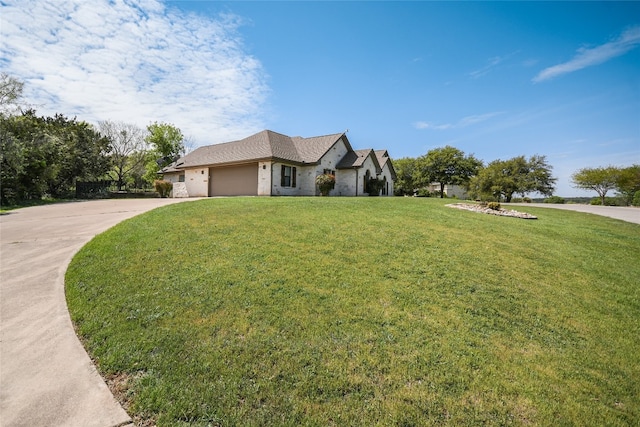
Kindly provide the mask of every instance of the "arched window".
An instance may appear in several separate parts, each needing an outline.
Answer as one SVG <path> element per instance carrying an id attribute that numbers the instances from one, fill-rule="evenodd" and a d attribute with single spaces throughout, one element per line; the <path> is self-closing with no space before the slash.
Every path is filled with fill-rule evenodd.
<path id="1" fill-rule="evenodd" d="M 363 192 L 366 193 L 368 192 L 368 185 L 370 178 L 371 175 L 369 170 L 367 170 L 365 175 L 363 178 Z"/>

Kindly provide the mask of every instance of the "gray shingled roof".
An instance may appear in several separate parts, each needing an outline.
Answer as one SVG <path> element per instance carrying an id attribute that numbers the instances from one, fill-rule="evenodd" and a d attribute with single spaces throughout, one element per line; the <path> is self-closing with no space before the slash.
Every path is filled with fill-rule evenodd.
<path id="1" fill-rule="evenodd" d="M 378 160 L 375 154 L 372 149 L 367 149 L 363 150 L 355 150 L 347 153 L 335 168 L 342 169 L 357 168 L 361 167 L 365 161 L 372 153 L 374 154 L 372 157 L 376 167 L 376 171 L 378 174 L 381 170 Z"/>
<path id="2" fill-rule="evenodd" d="M 388 166 L 390 170 L 392 178 L 395 180 L 396 178 L 396 173 L 392 163 L 390 160 L 387 150 L 376 150 L 374 152 L 381 168 L 383 168 L 386 163 L 388 163 Z"/>
<path id="3" fill-rule="evenodd" d="M 200 147 L 179 160 L 174 168 L 182 169 L 201 166 L 230 164 L 272 159 L 284 160 L 295 163 L 315 163 L 345 134 L 337 134 L 308 138 L 296 137 L 292 138 L 269 130 L 265 130 L 241 140 L 231 142 Z M 349 144 L 345 136 L 345 142 L 350 149 Z"/>

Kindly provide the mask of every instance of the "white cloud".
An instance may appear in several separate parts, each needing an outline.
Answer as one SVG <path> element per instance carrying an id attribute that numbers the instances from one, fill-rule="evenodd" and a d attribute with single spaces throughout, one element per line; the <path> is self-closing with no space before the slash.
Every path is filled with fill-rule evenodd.
<path id="1" fill-rule="evenodd" d="M 424 129 L 444 130 L 467 127 L 490 119 L 498 115 L 503 114 L 503 112 L 492 112 L 484 114 L 467 116 L 459 120 L 455 123 L 439 124 L 435 124 L 424 121 L 413 122 L 413 127 L 420 130 Z"/>
<path id="2" fill-rule="evenodd" d="M 636 26 L 626 30 L 617 38 L 611 41 L 592 48 L 580 48 L 572 59 L 564 63 L 549 67 L 543 70 L 532 79 L 536 83 L 551 79 L 561 75 L 580 70 L 584 68 L 600 64 L 616 57 L 624 54 L 640 45 L 640 26 Z"/>
<path id="3" fill-rule="evenodd" d="M 479 78 L 489 73 L 499 65 L 509 59 L 520 52 L 516 51 L 511 53 L 504 56 L 499 56 L 493 57 L 488 59 L 487 64 L 483 67 L 479 69 L 473 71 L 468 74 L 475 79 Z"/>
<path id="4" fill-rule="evenodd" d="M 184 134 L 193 137 L 197 146 L 243 137 L 263 128 L 262 110 L 269 91 L 266 81 L 266 74 L 260 62 L 245 51 L 238 29 L 242 24 L 241 18 L 229 14 L 219 15 L 215 19 L 168 8 L 157 0 L 130 1 L 126 0 L 70 0 L 63 2 L 52 0 L 9 0 L 2 4 L 0 43 L 0 62 L 4 71 L 25 82 L 25 100 L 36 106 L 39 114 L 50 115 L 60 113 L 95 123 L 101 120 L 121 120 L 144 127 L 152 121 L 167 121 L 181 128 Z"/>

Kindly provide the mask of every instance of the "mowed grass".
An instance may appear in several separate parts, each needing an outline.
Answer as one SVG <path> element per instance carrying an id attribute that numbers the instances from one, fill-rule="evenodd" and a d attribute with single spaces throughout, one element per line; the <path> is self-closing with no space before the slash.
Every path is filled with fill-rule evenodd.
<path id="1" fill-rule="evenodd" d="M 135 419 L 159 425 L 292 426 L 550 425 L 637 425 L 640 413 L 640 226 L 611 219 L 561 210 L 517 207 L 540 217 L 537 221 L 498 217 L 447 208 L 442 200 L 406 198 L 234 198 L 202 200 L 164 207 L 125 222 L 95 238 L 74 257 L 66 276 L 68 305 L 79 334 L 104 377 L 120 377 L 122 396 Z"/>

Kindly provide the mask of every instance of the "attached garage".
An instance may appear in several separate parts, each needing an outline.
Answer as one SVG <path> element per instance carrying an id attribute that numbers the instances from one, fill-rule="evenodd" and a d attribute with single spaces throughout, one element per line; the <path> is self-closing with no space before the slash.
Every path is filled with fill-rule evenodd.
<path id="1" fill-rule="evenodd" d="M 209 168 L 209 196 L 254 196 L 258 194 L 258 163 L 250 163 L 241 165 Z"/>

